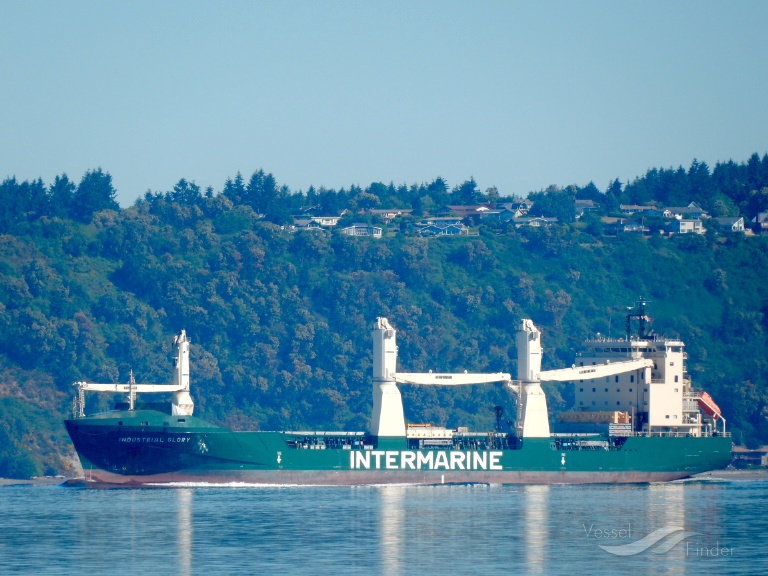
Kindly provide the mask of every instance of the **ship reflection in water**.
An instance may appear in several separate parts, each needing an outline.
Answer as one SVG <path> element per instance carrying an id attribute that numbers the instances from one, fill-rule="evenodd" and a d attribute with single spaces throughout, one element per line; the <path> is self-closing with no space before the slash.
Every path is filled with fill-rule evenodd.
<path id="1" fill-rule="evenodd" d="M 178 538 L 177 542 L 178 558 L 178 572 L 179 576 L 190 576 L 193 574 L 192 569 L 192 545 L 193 537 L 192 514 L 192 508 L 194 492 L 191 488 L 180 488 L 177 490 L 178 522 Z"/>
<path id="2" fill-rule="evenodd" d="M 535 485 L 533 486 L 526 486 L 522 488 L 524 496 L 524 521 L 523 543 L 524 553 L 527 566 L 534 572 L 545 573 L 547 553 L 549 542 L 549 485 Z"/>
<path id="3" fill-rule="evenodd" d="M 339 575 L 526 574 L 586 574 L 605 576 L 619 572 L 636 575 L 751 574 L 764 573 L 764 535 L 768 530 L 768 481 L 736 481 L 716 480 L 630 486 L 589 485 L 514 486 L 461 485 L 359 487 L 355 488 L 214 486 L 165 489 L 90 490 L 53 487 L 0 487 L 0 574 L 53 574 L 65 576 L 119 573 L 129 576 L 162 573 L 172 576 L 219 574 Z M 634 545 L 656 531 L 676 527 L 690 534 L 676 542 L 677 532 L 664 535 L 651 545 L 628 555 L 615 554 L 616 546 Z M 718 557 L 705 556 L 719 550 Z"/>
<path id="4" fill-rule="evenodd" d="M 382 573 L 394 575 L 398 575 L 404 572 L 402 563 L 404 550 L 405 522 L 405 506 L 406 486 L 383 486 L 378 488 L 380 504 L 379 511 L 380 552 Z"/>

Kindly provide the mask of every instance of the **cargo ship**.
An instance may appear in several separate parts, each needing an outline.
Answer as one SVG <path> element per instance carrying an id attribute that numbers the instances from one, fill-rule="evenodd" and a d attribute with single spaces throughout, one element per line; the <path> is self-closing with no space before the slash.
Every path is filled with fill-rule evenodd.
<path id="1" fill-rule="evenodd" d="M 183 330 L 175 337 L 174 370 L 171 384 L 139 384 L 132 375 L 127 385 L 78 382 L 73 418 L 64 421 L 82 464 L 86 483 L 97 485 L 164 486 L 193 483 L 236 483 L 278 485 L 459 484 L 641 483 L 673 480 L 725 467 L 731 460 L 731 439 L 720 410 L 710 395 L 693 390 L 685 369 L 684 342 L 645 332 L 644 302 L 627 314 L 627 334 L 620 338 L 599 336 L 589 340 L 571 368 L 542 371 L 541 331 L 528 318 L 521 321 L 517 335 L 517 379 L 506 373 L 410 373 L 397 371 L 396 331 L 385 318 L 378 318 L 373 327 L 373 408 L 369 431 L 232 431 L 196 417 L 190 390 L 190 342 Z M 505 425 L 499 406 L 494 430 L 474 432 L 465 429 L 406 423 L 399 386 L 465 386 L 503 383 L 515 396 L 516 419 Z M 570 382 L 575 388 L 575 409 L 560 414 L 552 429 L 542 382 Z M 126 394 L 127 398 L 108 412 L 85 415 L 85 393 L 91 391 Z M 173 397 L 167 404 L 137 402 L 138 394 L 167 393 Z M 629 329 L 639 323 L 637 334 Z"/>

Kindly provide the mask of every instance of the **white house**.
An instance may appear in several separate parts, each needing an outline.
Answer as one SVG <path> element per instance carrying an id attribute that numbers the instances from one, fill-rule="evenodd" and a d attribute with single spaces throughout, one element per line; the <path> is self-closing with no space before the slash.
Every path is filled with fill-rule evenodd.
<path id="1" fill-rule="evenodd" d="M 521 228 L 522 226 L 539 227 L 547 227 L 558 222 L 557 218 L 547 217 L 533 217 L 525 216 L 523 217 L 515 218 L 512 220 L 514 223 L 516 228 Z"/>
<path id="2" fill-rule="evenodd" d="M 353 236 L 364 236 L 378 238 L 382 238 L 382 228 L 366 224 L 357 223 L 340 230 L 342 234 Z"/>
<path id="3" fill-rule="evenodd" d="M 326 227 L 331 227 L 337 225 L 342 216 L 313 216 L 312 220 L 317 223 L 321 226 Z"/>
<path id="4" fill-rule="evenodd" d="M 701 221 L 697 219 L 674 219 L 668 229 L 670 233 L 685 234 L 691 233 L 702 234 L 706 231 Z"/>

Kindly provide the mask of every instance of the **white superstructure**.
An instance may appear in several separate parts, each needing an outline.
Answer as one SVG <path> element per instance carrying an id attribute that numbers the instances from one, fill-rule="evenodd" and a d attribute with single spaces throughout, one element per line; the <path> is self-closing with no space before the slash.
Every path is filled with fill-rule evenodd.
<path id="1" fill-rule="evenodd" d="M 620 339 L 600 338 L 586 342 L 587 350 L 578 360 L 578 364 L 587 366 L 608 361 L 617 361 L 629 358 L 650 360 L 652 364 L 647 368 L 631 373 L 602 378 L 598 377 L 584 378 L 575 381 L 575 409 L 579 411 L 617 411 L 628 412 L 634 415 L 633 422 L 638 422 L 644 431 L 684 432 L 697 436 L 701 434 L 702 420 L 696 395 L 686 374 L 684 344 L 681 340 L 655 337 Z"/>
<path id="2" fill-rule="evenodd" d="M 645 359 L 649 365 L 644 369 L 611 377 L 594 375 L 573 380 L 575 387 L 575 408 L 577 412 L 624 412 L 632 415 L 633 430 L 649 433 L 670 433 L 697 436 L 714 432 L 720 419 L 725 433 L 725 421 L 718 407 L 706 393 L 694 391 L 684 363 L 687 358 L 682 340 L 646 333 L 645 328 L 650 319 L 645 312 L 645 302 L 641 300 L 632 308 L 628 309 L 626 335 L 622 338 L 598 337 L 585 343 L 588 350 L 578 357 L 579 367 L 587 367 L 613 362 Z M 631 328 L 632 319 L 639 322 L 637 334 L 633 334 Z"/>

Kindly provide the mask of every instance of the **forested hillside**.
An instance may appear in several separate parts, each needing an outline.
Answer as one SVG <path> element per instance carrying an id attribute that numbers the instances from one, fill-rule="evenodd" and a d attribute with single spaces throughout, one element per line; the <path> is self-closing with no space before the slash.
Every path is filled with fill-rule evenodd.
<path id="1" fill-rule="evenodd" d="M 688 369 L 695 387 L 709 391 L 723 409 L 737 443 L 768 443 L 768 236 L 736 234 L 606 236 L 594 215 L 577 222 L 567 214 L 574 198 L 594 199 L 607 215 L 624 202 L 684 205 L 695 200 L 714 215 L 743 215 L 747 221 L 768 208 L 768 158 L 755 155 L 746 162 L 719 164 L 712 170 L 698 161 L 688 170 L 654 170 L 626 185 L 614 180 L 604 193 L 595 186 L 550 188 L 531 195 L 542 210 L 564 211 L 557 227 L 520 229 L 502 224 L 476 226 L 477 235 L 427 239 L 414 236 L 409 222 L 444 205 L 500 200 L 497 189 L 479 190 L 472 179 L 451 189 L 441 178 L 424 185 L 398 186 L 375 183 L 365 188 L 292 192 L 262 171 L 226 182 L 221 191 L 205 190 L 183 179 L 171 191 L 148 193 L 129 208 L 119 209 L 109 173 L 89 170 L 77 185 L 63 174 L 50 184 L 5 179 L 0 190 L 0 476 L 23 476 L 66 471 L 71 451 L 60 421 L 72 411 L 73 381 L 127 382 L 130 369 L 143 383 L 169 380 L 172 335 L 184 328 L 192 340 L 192 381 L 197 415 L 237 429 L 366 429 L 371 405 L 371 326 L 377 316 L 386 316 L 398 331 L 401 367 L 409 371 L 516 371 L 515 329 L 521 317 L 529 317 L 544 329 L 545 367 L 570 366 L 582 340 L 596 332 L 622 334 L 625 309 L 641 296 L 648 299 L 655 332 L 679 336 L 687 343 Z M 403 393 L 408 421 L 491 430 L 496 404 L 511 409 L 515 402 L 500 385 L 449 390 L 404 386 Z M 373 207 L 406 207 L 414 213 L 386 225 L 383 239 L 347 237 L 335 231 L 292 231 L 287 224 L 307 206 L 329 215 L 349 211 L 344 221 L 377 220 L 360 212 Z M 551 412 L 570 407 L 573 395 L 568 385 L 547 385 Z M 107 399 L 92 397 L 90 411 L 108 407 Z"/>

